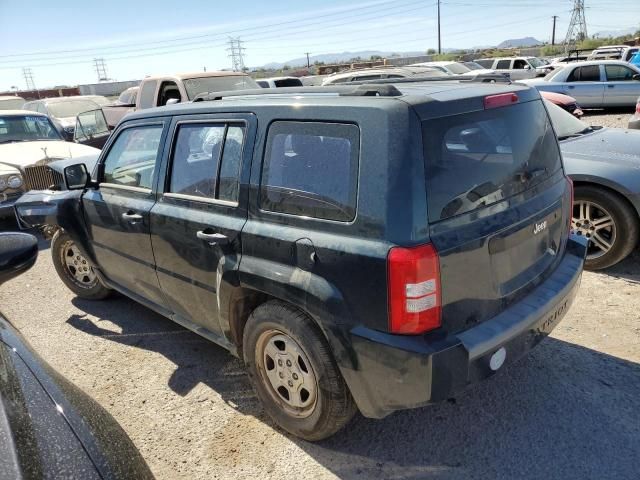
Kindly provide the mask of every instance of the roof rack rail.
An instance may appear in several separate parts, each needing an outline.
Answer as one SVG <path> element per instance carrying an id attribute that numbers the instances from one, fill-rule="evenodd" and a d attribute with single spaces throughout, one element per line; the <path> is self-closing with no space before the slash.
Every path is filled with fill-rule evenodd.
<path id="1" fill-rule="evenodd" d="M 482 73 L 478 74 L 453 75 L 433 76 L 422 76 L 418 75 L 410 77 L 402 78 L 367 80 L 347 82 L 348 85 L 386 84 L 399 84 L 412 83 L 453 81 L 457 82 L 472 83 L 513 83 L 511 79 L 504 74 L 496 73 L 492 74 L 488 73 Z"/>
<path id="2" fill-rule="evenodd" d="M 288 87 L 273 89 L 256 89 L 238 90 L 218 92 L 208 92 L 199 94 L 194 98 L 193 102 L 209 101 L 214 101 L 232 97 L 239 98 L 252 98 L 259 97 L 263 98 L 268 97 L 277 98 L 285 96 L 305 95 L 316 96 L 368 96 L 391 97 L 401 96 L 402 94 L 395 86 L 374 84 L 362 85 L 342 84 L 338 86 L 326 86 Z"/>

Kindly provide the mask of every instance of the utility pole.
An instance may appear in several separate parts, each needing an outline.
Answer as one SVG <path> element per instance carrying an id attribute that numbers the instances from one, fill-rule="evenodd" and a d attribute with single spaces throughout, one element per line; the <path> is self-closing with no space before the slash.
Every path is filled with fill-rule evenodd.
<path id="1" fill-rule="evenodd" d="M 556 21 L 558 17 L 559 16 L 555 15 L 551 18 L 553 18 L 553 25 L 552 34 L 551 45 L 554 46 L 555 44 L 556 23 Z"/>
<path id="2" fill-rule="evenodd" d="M 94 65 L 98 78 L 98 82 L 107 81 L 108 79 L 106 65 L 104 58 L 94 58 Z"/>
<path id="3" fill-rule="evenodd" d="M 310 68 L 310 53 L 308 52 L 305 53 L 307 60 L 307 68 Z"/>
<path id="4" fill-rule="evenodd" d="M 438 31 L 438 52 L 439 56 L 442 53 L 441 48 L 441 34 L 440 13 L 440 0 L 438 0 L 437 3 L 437 11 Z"/>
<path id="5" fill-rule="evenodd" d="M 39 99 L 41 97 L 40 96 L 39 92 L 36 87 L 33 77 L 33 74 L 31 68 L 23 68 L 22 70 L 24 79 L 25 79 L 27 91 L 28 90 L 36 91 Z"/>
<path id="6" fill-rule="evenodd" d="M 571 18 L 565 39 L 565 51 L 568 52 L 570 45 L 581 41 L 588 38 L 585 14 L 584 0 L 574 0 L 574 4 Z"/>
<path id="7" fill-rule="evenodd" d="M 231 59 L 232 65 L 232 69 L 235 71 L 244 71 L 245 67 L 244 62 L 243 53 L 245 49 L 242 45 L 242 42 L 239 37 L 234 38 L 230 36 L 228 40 L 229 47 L 227 50 Z"/>

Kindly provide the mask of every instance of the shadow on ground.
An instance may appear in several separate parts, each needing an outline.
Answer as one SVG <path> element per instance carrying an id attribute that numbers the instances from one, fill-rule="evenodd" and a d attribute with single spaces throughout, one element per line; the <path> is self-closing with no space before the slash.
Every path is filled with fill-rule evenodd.
<path id="1" fill-rule="evenodd" d="M 358 417 L 335 437 L 316 444 L 290 438 L 316 461 L 340 478 L 347 479 L 387 478 L 392 479 L 452 478 L 516 478 L 575 479 L 596 478 L 637 479 L 640 455 L 640 365 L 549 337 L 527 357 L 491 379 L 474 387 L 451 401 L 421 409 L 396 413 L 380 421 Z M 169 388 L 184 396 L 199 382 L 208 385 L 239 411 L 266 420 L 238 361 L 222 349 L 128 299 L 118 296 L 109 301 L 91 302 L 75 299 L 73 305 L 101 319 L 96 322 L 77 314 L 68 319 L 68 323 L 83 332 L 116 342 L 160 353 L 176 365 L 176 370 L 167 380 Z M 104 319 L 114 323 L 123 331 L 118 334 L 99 325 Z"/>
<path id="2" fill-rule="evenodd" d="M 101 337 L 107 340 L 160 353 L 177 366 L 168 381 L 168 386 L 176 393 L 182 396 L 186 395 L 201 382 L 218 392 L 226 401 L 245 414 L 259 415 L 261 409 L 243 369 L 242 363 L 222 348 L 135 302 L 116 293 L 110 300 L 95 302 L 75 298 L 71 301 L 77 308 L 98 318 L 97 322 L 85 316 L 74 314 L 67 321 L 71 326 L 88 334 Z M 117 333 L 100 325 L 107 320 L 119 327 L 122 333 Z"/>
<path id="3" fill-rule="evenodd" d="M 617 278 L 621 278 L 633 282 L 640 283 L 640 250 L 636 249 L 634 252 L 621 262 L 607 269 L 601 271 L 600 273 L 606 274 Z"/>

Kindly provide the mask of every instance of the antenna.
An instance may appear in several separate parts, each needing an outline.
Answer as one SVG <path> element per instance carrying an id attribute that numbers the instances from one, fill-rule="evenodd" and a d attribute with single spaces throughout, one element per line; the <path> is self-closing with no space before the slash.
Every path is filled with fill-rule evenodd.
<path id="1" fill-rule="evenodd" d="M 245 71 L 244 58 L 244 52 L 245 48 L 241 46 L 243 42 L 242 42 L 239 37 L 229 37 L 228 42 L 229 46 L 230 47 L 226 50 L 230 52 L 229 56 L 232 62 L 232 69 L 235 71 Z"/>
<path id="2" fill-rule="evenodd" d="M 572 12 L 571 18 L 564 43 L 565 45 L 565 52 L 569 52 L 570 46 L 588 38 L 585 14 L 584 0 L 574 0 L 574 4 Z"/>

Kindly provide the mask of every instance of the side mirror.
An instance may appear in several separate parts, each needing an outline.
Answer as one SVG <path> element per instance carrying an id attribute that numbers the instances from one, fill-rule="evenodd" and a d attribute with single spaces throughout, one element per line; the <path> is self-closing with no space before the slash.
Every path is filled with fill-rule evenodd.
<path id="1" fill-rule="evenodd" d="M 1 284 L 19 275 L 33 266 L 37 258 L 38 252 L 37 238 L 32 235 L 24 233 L 2 233 L 0 236 L 0 284 Z"/>
<path id="2" fill-rule="evenodd" d="M 180 100 L 176 98 L 170 98 L 172 99 L 168 99 L 165 105 L 173 105 L 181 102 L 180 101 Z"/>
<path id="3" fill-rule="evenodd" d="M 83 162 L 79 164 L 71 165 L 64 168 L 64 176 L 65 184 L 68 190 L 79 190 L 87 188 L 89 186 L 91 179 L 86 166 Z"/>
<path id="4" fill-rule="evenodd" d="M 525 65 L 524 69 L 526 70 L 530 70 L 533 68 L 529 65 Z"/>

